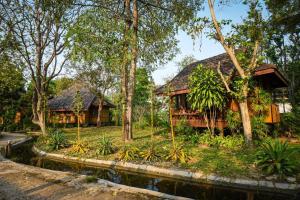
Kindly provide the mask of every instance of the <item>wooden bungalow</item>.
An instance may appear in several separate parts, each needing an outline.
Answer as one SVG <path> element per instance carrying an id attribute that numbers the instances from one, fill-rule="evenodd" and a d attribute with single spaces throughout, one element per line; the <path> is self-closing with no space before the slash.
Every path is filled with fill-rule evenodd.
<path id="1" fill-rule="evenodd" d="M 168 83 L 171 91 L 168 93 L 171 97 L 172 108 L 171 109 L 173 120 L 173 124 L 176 125 L 180 119 L 185 118 L 190 125 L 194 127 L 206 127 L 206 123 L 203 116 L 199 113 L 190 109 L 189 101 L 188 103 L 187 98 L 187 94 L 189 93 L 188 82 L 188 78 L 192 73 L 194 68 L 201 64 L 205 67 L 209 67 L 215 69 L 220 61 L 221 65 L 221 70 L 223 74 L 227 75 L 231 72 L 234 67 L 230 59 L 226 53 L 222 54 L 192 63 L 187 66 L 181 71 Z M 274 93 L 274 89 L 278 88 L 287 87 L 288 82 L 285 78 L 274 65 L 270 64 L 261 64 L 256 70 L 254 74 L 254 78 L 258 84 L 258 86 L 271 93 L 272 94 Z M 278 105 L 272 103 L 269 107 L 269 111 L 267 116 L 264 122 L 271 124 L 278 123 L 280 120 L 280 115 Z M 216 123 L 216 127 L 221 128 L 225 128 L 227 124 L 224 118 L 225 114 L 220 112 L 217 117 Z M 166 95 L 167 85 L 163 85 L 156 90 L 157 95 Z M 234 111 L 238 111 L 239 109 L 238 105 L 235 101 L 231 100 L 227 106 Z"/>
<path id="2" fill-rule="evenodd" d="M 72 110 L 73 101 L 77 91 L 79 91 L 83 99 L 83 110 L 79 120 L 80 120 L 80 124 L 93 125 L 97 123 L 98 108 L 99 102 L 98 98 L 85 87 L 83 86 L 76 85 L 77 84 L 61 92 L 61 94 L 49 100 L 48 103 L 49 112 L 48 119 L 50 123 L 65 124 L 74 124 L 78 122 L 76 116 Z M 114 108 L 116 106 L 106 99 L 105 99 L 103 104 L 103 108 L 101 112 L 101 124 L 110 124 L 111 120 L 109 109 Z"/>

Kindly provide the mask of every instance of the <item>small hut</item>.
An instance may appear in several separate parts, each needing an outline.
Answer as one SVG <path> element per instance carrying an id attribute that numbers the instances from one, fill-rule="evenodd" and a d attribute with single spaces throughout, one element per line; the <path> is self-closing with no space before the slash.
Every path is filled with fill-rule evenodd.
<path id="1" fill-rule="evenodd" d="M 219 61 L 221 65 L 221 70 L 223 74 L 228 75 L 234 69 L 234 65 L 226 53 L 222 54 L 192 63 L 187 66 L 174 77 L 168 84 L 171 90 L 169 93 L 171 99 L 172 105 L 171 113 L 172 111 L 173 124 L 175 125 L 184 117 L 190 125 L 194 127 L 206 127 L 206 123 L 203 116 L 199 112 L 192 110 L 190 104 L 187 99 L 187 95 L 189 92 L 188 84 L 190 76 L 195 68 L 201 63 L 204 67 L 208 67 L 213 69 L 217 68 Z M 288 86 L 288 82 L 285 78 L 276 67 L 275 65 L 269 64 L 263 64 L 258 67 L 254 73 L 254 78 L 257 82 L 257 86 L 260 87 L 274 96 L 274 90 L 277 88 L 284 88 Z M 280 117 L 279 108 L 277 104 L 273 103 L 269 105 L 269 112 L 265 120 L 265 123 L 272 124 L 280 122 Z M 224 118 L 224 113 L 218 113 L 216 124 L 217 128 L 223 128 L 227 126 L 226 120 Z M 163 85 L 156 90 L 157 95 L 167 95 L 167 85 Z M 234 111 L 239 111 L 238 105 L 235 101 L 231 100 L 227 106 Z"/>
<path id="2" fill-rule="evenodd" d="M 72 110 L 72 105 L 75 96 L 78 90 L 82 96 L 83 102 L 83 108 L 82 113 L 79 120 L 80 124 L 91 125 L 95 125 L 97 122 L 98 108 L 99 104 L 99 100 L 96 95 L 91 92 L 88 88 L 83 85 L 76 84 L 63 91 L 57 96 L 53 98 L 48 101 L 48 106 L 49 112 L 48 119 L 50 123 L 63 124 L 74 124 L 78 122 L 76 116 Z M 101 124 L 111 124 L 111 118 L 109 110 L 112 108 L 115 108 L 115 105 L 105 98 L 102 109 L 101 114 Z"/>

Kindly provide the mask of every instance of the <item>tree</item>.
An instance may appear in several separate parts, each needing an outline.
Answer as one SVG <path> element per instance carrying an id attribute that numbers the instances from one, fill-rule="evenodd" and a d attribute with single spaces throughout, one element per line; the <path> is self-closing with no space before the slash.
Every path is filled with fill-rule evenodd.
<path id="1" fill-rule="evenodd" d="M 62 78 L 57 78 L 52 81 L 54 86 L 54 92 L 53 90 L 54 95 L 58 95 L 64 90 L 69 88 L 74 83 L 74 79 L 73 78 L 65 77 L 60 77 Z"/>
<path id="2" fill-rule="evenodd" d="M 123 37 L 124 41 L 124 59 L 123 59 L 121 75 L 122 81 L 123 107 L 123 132 L 125 140 L 132 140 L 132 109 L 137 65 L 139 60 L 145 63 L 158 63 L 158 61 L 162 62 L 172 57 L 174 46 L 176 43 L 175 35 L 179 26 L 187 23 L 190 19 L 194 17 L 199 9 L 202 2 L 192 0 L 170 1 L 159 2 L 153 1 L 125 0 L 124 5 L 124 24 L 125 24 Z M 147 55 L 152 51 L 154 54 Z"/>
<path id="3" fill-rule="evenodd" d="M 59 75 L 68 57 L 67 55 L 58 60 L 58 56 L 63 55 L 67 41 L 65 39 L 66 28 L 73 19 L 74 10 L 72 10 L 71 1 L 61 1 L 45 0 L 29 1 L 5 0 L 0 2 L 0 9 L 4 11 L 3 20 L 8 26 L 13 35 L 13 38 L 16 42 L 14 57 L 14 61 L 23 64 L 30 75 L 34 88 L 32 103 L 33 117 L 33 123 L 39 125 L 43 134 L 46 134 L 45 112 L 47 104 L 47 94 L 50 81 Z"/>
<path id="4" fill-rule="evenodd" d="M 217 41 L 221 44 L 231 60 L 234 66 L 233 71 L 226 77 L 222 74 L 219 63 L 218 72 L 223 82 L 228 93 L 235 98 L 238 102 L 241 115 L 245 139 L 247 144 L 252 145 L 252 132 L 250 115 L 248 106 L 249 88 L 249 83 L 258 64 L 260 62 L 259 49 L 260 44 L 263 40 L 263 35 L 264 29 L 260 6 L 258 1 L 245 1 L 249 6 L 249 10 L 247 18 L 241 24 L 232 26 L 232 30 L 225 37 L 222 32 L 222 26 L 230 24 L 228 20 L 224 20 L 220 22 L 217 20 L 214 8 L 214 1 L 208 0 L 208 4 L 211 16 L 211 21 L 207 18 L 200 18 L 195 21 L 200 22 L 196 27 L 195 23 L 193 29 L 196 33 L 203 30 L 208 25 L 210 31 L 209 36 Z M 239 77 L 235 80 L 232 79 L 236 73 Z"/>
<path id="5" fill-rule="evenodd" d="M 9 131 L 14 129 L 14 125 L 15 121 L 16 113 L 21 111 L 22 100 L 21 98 L 25 91 L 25 81 L 23 77 L 22 71 L 23 70 L 11 63 L 9 57 L 5 55 L 0 55 L 0 98 L 1 105 L 0 108 L 0 115 L 3 119 L 3 128 Z"/>
<path id="6" fill-rule="evenodd" d="M 225 105 L 226 96 L 224 86 L 223 88 L 222 82 L 217 74 L 213 69 L 209 68 L 204 68 L 204 66 L 198 65 L 193 72 L 189 80 L 189 86 L 190 92 L 188 96 L 188 99 L 191 104 L 192 109 L 196 110 L 204 114 L 204 118 L 207 124 L 207 128 L 213 136 L 215 128 L 217 115 L 218 111 L 222 111 Z"/>
<path id="7" fill-rule="evenodd" d="M 75 96 L 74 97 L 72 105 L 72 111 L 76 114 L 77 120 L 77 141 L 80 141 L 80 115 L 82 111 L 83 107 L 83 99 L 80 93 L 80 91 L 77 91 Z"/>
<path id="8" fill-rule="evenodd" d="M 180 61 L 175 64 L 178 66 L 178 71 L 180 71 L 184 69 L 185 67 L 194 62 L 198 60 L 192 55 L 188 55 L 186 56 Z"/>
<path id="9" fill-rule="evenodd" d="M 151 82 L 149 72 L 144 68 L 138 68 L 136 74 L 136 82 L 134 96 L 133 100 L 133 104 L 134 120 L 139 122 L 139 127 L 143 126 L 142 125 L 142 121 L 145 120 L 146 114 L 149 113 L 150 105 L 151 86 Z"/>
<path id="10" fill-rule="evenodd" d="M 68 36 L 72 42 L 70 47 L 71 51 L 71 58 L 73 62 L 73 67 L 76 71 L 77 75 L 77 79 L 81 80 L 89 89 L 94 94 L 98 97 L 97 127 L 101 127 L 101 112 L 102 112 L 105 95 L 112 88 L 116 85 L 118 68 L 120 53 L 120 43 L 118 40 L 119 29 L 115 23 L 110 21 L 110 15 L 104 10 L 88 9 L 80 15 L 78 19 L 69 30 Z"/>

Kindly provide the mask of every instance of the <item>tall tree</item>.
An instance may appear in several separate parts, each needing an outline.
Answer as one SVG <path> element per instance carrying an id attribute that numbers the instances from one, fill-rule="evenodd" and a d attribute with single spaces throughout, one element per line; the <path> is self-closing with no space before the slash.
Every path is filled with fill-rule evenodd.
<path id="1" fill-rule="evenodd" d="M 39 125 L 43 134 L 46 134 L 45 114 L 48 89 L 50 81 L 60 73 L 68 57 L 66 54 L 62 57 L 58 58 L 59 56 L 64 54 L 65 46 L 67 42 L 65 39 L 66 28 L 72 20 L 74 12 L 71 5 L 72 1 L 36 0 L 21 1 L 15 0 L 5 0 L 0 2 L 0 8 L 4 11 L 4 15 L 2 17 L 6 24 L 10 25 L 14 40 L 17 42 L 16 48 L 16 52 L 14 52 L 14 60 L 23 64 L 30 75 L 34 88 L 32 103 L 33 117 L 33 123 Z"/>
<path id="2" fill-rule="evenodd" d="M 220 77 L 223 82 L 228 93 L 238 101 L 246 143 L 250 145 L 252 144 L 252 131 L 250 115 L 248 106 L 249 90 L 249 84 L 254 72 L 260 61 L 259 49 L 260 45 L 263 40 L 264 24 L 262 17 L 260 4 L 256 1 L 244 1 L 249 7 L 248 15 L 241 24 L 236 25 L 232 25 L 232 31 L 225 35 L 222 32 L 223 26 L 228 25 L 230 21 L 226 20 L 218 21 L 215 12 L 214 5 L 215 1 L 208 0 L 208 6 L 211 16 L 211 21 L 206 17 L 196 19 L 193 27 L 191 33 L 197 33 L 201 32 L 208 27 L 208 35 L 212 38 L 216 40 L 221 44 L 231 60 L 234 66 L 232 71 L 227 78 L 222 73 L 220 67 L 220 62 L 217 67 Z M 233 80 L 233 75 L 235 74 L 239 75 L 237 79 Z"/>
<path id="3" fill-rule="evenodd" d="M 136 70 L 138 61 L 145 64 L 151 63 L 155 64 L 172 58 L 176 42 L 175 35 L 179 26 L 186 23 L 195 16 L 203 1 L 184 0 L 178 1 L 166 1 L 162 2 L 152 1 L 130 0 L 124 0 L 125 12 L 124 21 L 125 25 L 123 39 L 124 37 L 124 61 L 122 67 L 122 91 L 124 99 L 123 100 L 123 118 L 124 124 L 123 128 L 124 140 L 132 140 L 132 106 L 134 93 Z M 152 50 L 155 53 L 149 55 Z"/>
<path id="4" fill-rule="evenodd" d="M 121 45 L 119 40 L 120 38 L 118 25 L 116 21 L 111 21 L 111 14 L 105 10 L 101 10 L 93 8 L 92 9 L 88 9 L 83 12 L 78 19 L 69 30 L 68 36 L 72 42 L 70 46 L 71 52 L 71 58 L 73 62 L 73 67 L 77 73 L 77 79 L 81 80 L 99 99 L 98 104 L 97 127 L 101 127 L 101 113 L 103 108 L 104 98 L 108 91 L 116 85 L 118 70 L 118 66 L 120 62 L 120 49 Z"/>

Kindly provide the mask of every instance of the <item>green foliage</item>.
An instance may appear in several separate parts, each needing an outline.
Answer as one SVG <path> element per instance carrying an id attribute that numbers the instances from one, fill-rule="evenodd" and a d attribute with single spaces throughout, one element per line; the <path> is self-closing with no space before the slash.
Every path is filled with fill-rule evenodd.
<path id="1" fill-rule="evenodd" d="M 69 88 L 74 82 L 75 81 L 71 78 L 65 77 L 61 77 L 63 78 L 58 78 L 52 81 L 54 86 L 53 91 L 54 95 L 58 95 L 64 90 Z"/>
<path id="2" fill-rule="evenodd" d="M 290 136 L 293 135 L 300 135 L 300 107 L 298 106 L 293 109 L 292 112 L 288 113 L 283 113 L 281 116 L 280 128 L 282 132 L 283 132 Z"/>
<path id="3" fill-rule="evenodd" d="M 100 155 L 104 155 L 102 156 L 106 155 L 111 154 L 114 152 L 114 148 L 111 140 L 108 138 L 104 136 L 100 139 L 99 144 L 99 146 L 97 150 L 97 154 Z"/>
<path id="4" fill-rule="evenodd" d="M 230 129 L 231 133 L 236 134 L 240 132 L 242 127 L 242 123 L 240 114 L 239 112 L 235 112 L 230 109 L 229 108 L 226 114 L 226 117 L 227 127 Z"/>
<path id="5" fill-rule="evenodd" d="M 137 147 L 124 145 L 120 150 L 118 154 L 118 159 L 124 161 L 128 161 L 133 160 L 139 157 L 139 149 Z"/>
<path id="6" fill-rule="evenodd" d="M 189 79 L 189 86 L 190 92 L 188 96 L 189 101 L 191 104 L 192 109 L 202 112 L 213 108 L 221 110 L 224 106 L 225 100 L 225 91 L 221 82 L 220 77 L 216 74 L 214 70 L 210 68 L 206 68 L 199 64 L 194 70 L 192 74 Z"/>
<path id="7" fill-rule="evenodd" d="M 68 146 L 68 142 L 65 133 L 60 129 L 52 129 L 48 132 L 49 134 L 48 145 L 51 151 L 52 150 L 58 150 L 62 148 L 64 148 Z"/>
<path id="8" fill-rule="evenodd" d="M 265 143 L 261 145 L 261 150 L 257 152 L 257 158 L 255 163 L 259 167 L 268 175 L 273 174 L 277 174 L 281 176 L 293 174 L 293 173 L 296 169 L 295 167 L 295 163 L 291 160 L 291 156 L 295 151 L 289 147 L 289 146 L 287 142 L 281 142 L 278 140 L 274 140 L 276 141 L 270 141 Z"/>
<path id="9" fill-rule="evenodd" d="M 77 116 L 82 112 L 83 106 L 83 99 L 81 95 L 80 91 L 77 91 L 75 96 L 73 100 L 72 106 L 72 110 Z"/>
<path id="10" fill-rule="evenodd" d="M 192 133 L 185 135 L 184 136 L 184 141 L 189 142 L 194 145 L 198 144 L 200 140 L 200 134 L 197 132 L 193 133 Z"/>
<path id="11" fill-rule="evenodd" d="M 199 138 L 199 142 L 200 144 L 204 144 L 209 146 L 218 148 L 221 147 L 230 149 L 234 149 L 241 148 L 244 144 L 244 139 L 242 135 L 238 135 L 222 137 L 223 136 L 212 136 L 209 132 L 205 132 L 202 134 L 200 134 Z"/>
<path id="12" fill-rule="evenodd" d="M 140 157 L 147 161 L 154 161 L 158 160 L 160 156 L 159 155 L 157 149 L 156 151 L 156 147 L 154 143 L 153 143 L 149 145 L 148 146 L 145 150 L 144 150 L 140 152 Z"/>
<path id="13" fill-rule="evenodd" d="M 267 136 L 268 134 L 269 129 L 268 125 L 264 122 L 265 118 L 264 114 L 263 116 L 252 116 L 251 119 L 252 132 L 255 138 L 257 139 L 261 139 Z"/>
<path id="14" fill-rule="evenodd" d="M 188 159 L 187 153 L 184 151 L 183 146 L 183 145 L 178 146 L 180 145 L 175 144 L 169 151 L 167 155 L 164 157 L 168 160 L 172 161 L 176 163 L 178 162 L 182 163 L 186 163 Z"/>
<path id="15" fill-rule="evenodd" d="M 176 123 L 175 129 L 175 133 L 178 134 L 184 135 L 188 135 L 192 133 L 193 133 L 193 129 L 188 123 L 187 119 L 185 118 L 181 118 L 177 124 Z"/>

